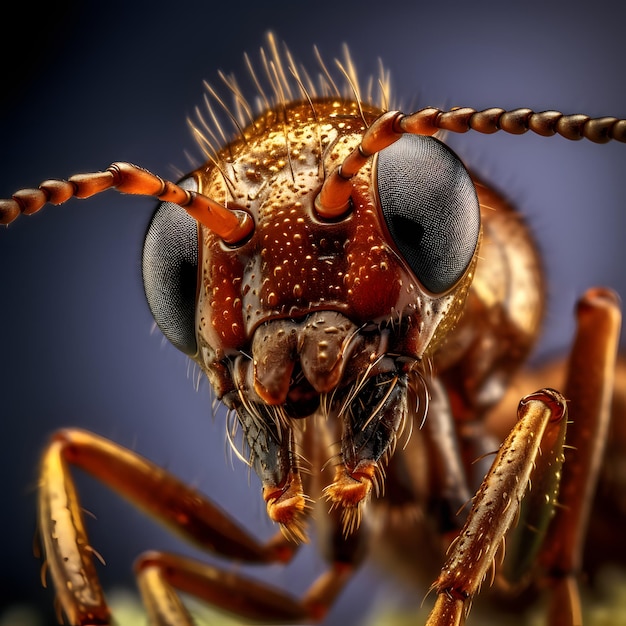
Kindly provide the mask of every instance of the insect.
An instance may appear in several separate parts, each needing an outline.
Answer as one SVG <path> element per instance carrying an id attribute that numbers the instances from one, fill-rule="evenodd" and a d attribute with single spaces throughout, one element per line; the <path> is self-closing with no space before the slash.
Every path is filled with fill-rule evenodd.
<path id="1" fill-rule="evenodd" d="M 96 435 L 77 430 L 57 432 L 43 455 L 39 491 L 39 522 L 48 568 L 66 619 L 71 623 L 109 623 L 110 615 L 98 578 L 69 464 L 85 469 L 187 538 L 230 560 L 264 563 L 289 562 L 314 520 L 330 566 L 301 600 L 232 573 L 169 554 L 151 553 L 140 558 L 136 576 L 153 623 L 192 619 L 173 591 L 178 588 L 249 619 L 319 621 L 357 568 L 368 545 L 385 544 L 391 553 L 430 554 L 413 565 L 437 598 L 429 624 L 463 623 L 507 536 L 507 559 L 495 572 L 512 585 L 532 587 L 551 579 L 555 607 L 569 607 L 571 625 L 579 622 L 576 572 L 606 431 L 619 322 L 617 298 L 607 290 L 591 289 L 580 305 L 580 329 L 566 391 L 574 424 L 584 420 L 586 430 L 571 427 L 566 440 L 577 452 L 561 469 L 568 420 L 564 395 L 546 388 L 524 395 L 515 426 L 512 414 L 501 418 L 510 432 L 490 468 L 497 445 L 485 419 L 501 398 L 534 341 L 541 320 L 543 281 L 537 254 L 526 228 L 501 195 L 471 175 L 453 152 L 432 135 L 441 130 L 554 134 L 597 141 L 626 139 L 626 121 L 547 112 L 457 109 L 446 112 L 430 108 L 408 115 L 388 110 L 384 74 L 378 105 L 371 95 L 362 95 L 349 59 L 336 77 L 320 61 L 321 83 L 311 80 L 270 37 L 259 71 L 249 64 L 261 108 L 255 113 L 232 78 L 223 78 L 234 97 L 235 139 L 228 139 L 211 107 L 232 111 L 216 92 L 192 129 L 207 153 L 207 163 L 175 185 L 130 164 L 114 164 L 105 171 L 42 183 L 38 190 L 22 190 L 0 205 L 3 224 L 42 207 L 110 190 L 157 196 L 161 202 L 148 228 L 143 257 L 143 278 L 150 307 L 163 334 L 206 373 L 217 396 L 229 409 L 229 435 L 245 444 L 240 455 L 258 474 L 268 515 L 281 529 L 273 541 L 262 545 L 203 496 L 140 456 Z"/>

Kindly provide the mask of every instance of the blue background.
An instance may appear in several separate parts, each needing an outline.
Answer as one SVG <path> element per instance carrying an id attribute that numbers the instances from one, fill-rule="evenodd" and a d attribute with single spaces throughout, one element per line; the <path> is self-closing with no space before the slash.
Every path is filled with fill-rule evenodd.
<path id="1" fill-rule="evenodd" d="M 199 155 L 185 121 L 202 102 L 204 78 L 216 84 L 218 69 L 244 77 L 243 51 L 255 58 L 268 28 L 286 41 L 295 57 L 312 66 L 312 45 L 317 44 L 326 60 L 341 54 L 341 43 L 348 43 L 362 77 L 376 72 L 379 56 L 392 74 L 393 92 L 406 112 L 426 105 L 549 109 L 626 117 L 626 84 L 624 77 L 626 3 L 598 1 L 584 7 L 570 2 L 527 2 L 507 6 L 500 2 L 444 3 L 360 2 L 355 9 L 338 2 L 207 3 L 182 0 L 176 3 L 158 1 L 143 9 L 141 3 L 66 3 L 55 9 L 16 7 L 17 18 L 4 26 L 17 33 L 17 44 L 5 45 L 0 65 L 2 92 L 0 107 L 0 198 L 46 179 L 106 168 L 113 160 L 130 160 L 166 177 L 191 169 L 186 154 Z M 140 253 L 143 236 L 154 202 L 108 193 L 98 198 L 43 210 L 0 231 L 0 478 L 2 486 L 2 537 L 0 543 L 0 607 L 19 598 L 50 607 L 53 594 L 39 585 L 39 562 L 32 555 L 37 458 L 49 434 L 60 426 L 74 425 L 94 430 L 143 453 L 203 489 L 263 537 L 273 534 L 255 481 L 236 460 L 231 463 L 223 435 L 224 419 L 212 420 L 207 382 L 195 392 L 193 368 L 154 329 L 141 286 Z M 550 288 L 547 328 L 538 350 L 543 355 L 567 346 L 572 330 L 572 309 L 576 298 L 587 286 L 607 283 L 626 295 L 624 186 L 626 147 L 525 136 L 469 136 L 450 137 L 450 143 L 471 166 L 510 193 L 534 227 L 545 255 Z M 150 548 L 190 550 L 90 479 L 80 479 L 84 506 L 99 518 L 90 525 L 92 542 L 109 563 L 103 570 L 104 587 L 131 582 L 131 562 L 140 551 Z M 300 594 L 325 566 L 312 549 L 306 549 L 289 571 L 273 566 L 263 576 Z M 378 576 L 367 568 L 341 599 L 330 617 L 330 623 L 356 622 L 377 596 L 362 593 Z"/>

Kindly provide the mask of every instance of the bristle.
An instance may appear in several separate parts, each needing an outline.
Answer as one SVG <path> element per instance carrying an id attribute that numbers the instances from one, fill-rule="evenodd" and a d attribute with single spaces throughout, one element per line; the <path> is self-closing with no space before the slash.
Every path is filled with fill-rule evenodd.
<path id="1" fill-rule="evenodd" d="M 219 72 L 218 76 L 233 98 L 232 106 L 228 105 L 221 95 L 208 83 L 204 83 L 209 94 L 205 101 L 210 120 L 205 120 L 198 110 L 196 114 L 199 124 L 192 129 L 204 153 L 211 154 L 214 160 L 217 152 L 232 140 L 215 113 L 209 100 L 214 102 L 232 122 L 239 137 L 245 141 L 244 129 L 249 134 L 264 132 L 265 122 L 260 123 L 259 116 L 268 111 L 272 120 L 283 119 L 290 102 L 308 100 L 314 111 L 317 98 L 338 98 L 356 101 L 360 107 L 363 100 L 355 65 L 346 46 L 343 47 L 343 61 L 335 61 L 339 69 L 338 80 L 333 75 L 315 46 L 314 54 L 319 71 L 316 82 L 305 67 L 297 63 L 286 46 L 280 48 L 274 35 L 269 33 L 265 47 L 261 47 L 257 68 L 248 55 L 243 55 L 248 75 L 255 93 L 251 98 L 247 98 L 234 76 Z M 389 104 L 389 76 L 381 66 L 378 79 L 369 79 L 364 102 L 381 107 L 385 111 Z M 377 82 L 380 93 L 377 98 L 373 92 Z"/>
<path id="2" fill-rule="evenodd" d="M 385 70 L 381 59 L 379 59 L 379 78 L 378 82 L 380 94 L 380 98 L 378 102 L 378 106 L 385 111 L 389 110 L 391 106 L 390 98 L 391 92 L 391 75 L 389 71 Z"/>
<path id="3" fill-rule="evenodd" d="M 300 69 L 298 74 L 301 78 L 304 89 L 309 99 L 319 98 L 318 88 L 316 87 L 314 82 L 304 65 L 300 65 Z"/>
<path id="4" fill-rule="evenodd" d="M 253 65 L 248 55 L 244 54 L 244 59 L 250 76 L 256 88 L 258 95 L 263 102 L 265 111 L 271 108 L 271 105 L 259 80 Z"/>
<path id="5" fill-rule="evenodd" d="M 246 140 L 245 134 L 242 126 L 239 122 L 236 116 L 232 113 L 230 108 L 223 100 L 212 86 L 211 84 L 205 81 L 204 83 L 205 87 L 214 100 L 217 102 L 224 112 L 229 118 L 237 130 L 240 137 L 243 141 L 247 141 Z"/>
<path id="6" fill-rule="evenodd" d="M 227 414 L 226 433 L 226 439 L 230 449 L 237 459 L 238 459 L 250 468 L 252 465 L 251 459 L 245 457 L 242 450 L 236 445 L 235 438 L 239 429 L 239 421 L 234 410 L 229 410 Z"/>
<path id="7" fill-rule="evenodd" d="M 359 90 L 359 82 L 358 75 L 348 47 L 345 43 L 342 47 L 343 52 L 346 75 L 349 84 L 354 93 L 357 101 L 361 102 L 362 99 Z"/>
<path id="8" fill-rule="evenodd" d="M 362 510 L 363 504 L 361 503 L 353 507 L 344 507 L 341 513 L 342 529 L 344 537 L 348 537 L 358 529 L 361 523 L 362 517 Z"/>
<path id="9" fill-rule="evenodd" d="M 317 47 L 314 47 L 314 53 L 318 62 L 324 78 L 326 79 L 326 85 L 330 88 L 331 92 L 336 97 L 341 97 L 341 92 L 334 81 Z M 323 86 L 325 81 L 321 80 L 319 85 Z"/>
<path id="10" fill-rule="evenodd" d="M 221 70 L 218 74 L 224 83 L 234 96 L 234 105 L 236 108 L 236 117 L 242 127 L 250 125 L 254 125 L 255 116 L 249 103 L 239 87 L 235 75 L 226 76 Z"/>
<path id="11" fill-rule="evenodd" d="M 203 99 L 207 110 L 211 118 L 212 123 L 212 127 L 217 135 L 221 138 L 221 143 L 224 144 L 228 142 L 227 136 L 224 129 L 217 116 L 211 104 L 211 102 L 207 94 L 204 94 Z M 205 87 L 209 84 L 205 82 Z"/>
<path id="12" fill-rule="evenodd" d="M 425 365 L 424 361 L 415 361 L 410 370 L 408 379 L 409 389 L 411 392 L 411 397 L 414 402 L 414 414 L 411 416 L 410 425 L 411 432 L 415 423 L 419 424 L 419 430 L 423 427 L 428 411 L 430 400 L 427 381 L 428 375 L 425 371 Z M 430 364 L 426 361 L 426 368 Z"/>
<path id="13" fill-rule="evenodd" d="M 281 90 L 281 95 L 291 101 L 293 98 L 285 70 L 284 60 L 278 49 L 277 43 L 273 33 L 268 33 L 268 42 L 272 56 L 273 65 L 276 73 L 277 83 Z"/>
<path id="14" fill-rule="evenodd" d="M 284 524 L 280 525 L 281 532 L 285 538 L 295 544 L 308 543 L 309 539 L 306 530 L 306 523 L 303 518 L 295 520 L 288 525 Z"/>
<path id="15" fill-rule="evenodd" d="M 353 80 L 353 76 L 351 76 L 349 69 L 345 68 L 339 60 L 336 60 L 336 64 L 340 70 L 343 74 L 348 84 L 354 100 L 355 100 L 359 108 L 360 116 L 363 122 L 366 127 L 368 126 L 367 120 L 366 120 L 362 110 L 362 100 L 360 95 L 359 88 L 358 84 Z"/>

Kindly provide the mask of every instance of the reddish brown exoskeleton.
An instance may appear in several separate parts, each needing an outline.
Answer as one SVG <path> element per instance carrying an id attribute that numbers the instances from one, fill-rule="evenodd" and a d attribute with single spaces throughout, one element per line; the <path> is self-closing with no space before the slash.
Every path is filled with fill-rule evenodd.
<path id="1" fill-rule="evenodd" d="M 261 76 L 250 67 L 262 107 L 256 114 L 231 79 L 224 80 L 235 94 L 237 137 L 222 147 L 215 120 L 193 126 L 209 160 L 177 185 L 124 162 L 104 171 L 41 184 L 38 190 L 23 190 L 0 204 L 0 222 L 9 224 L 17 215 L 110 189 L 153 196 L 161 200 L 146 234 L 143 258 L 144 286 L 153 315 L 166 337 L 199 365 L 230 412 L 230 435 L 241 432 L 248 454 L 244 458 L 259 475 L 269 516 L 282 530 L 268 545 L 259 543 L 199 493 L 135 453 L 89 432 L 67 430 L 55 434 L 41 459 L 39 521 L 47 564 L 65 617 L 71 624 L 108 624 L 111 618 L 98 580 L 80 505 L 67 464 L 82 467 L 190 540 L 225 558 L 258 563 L 288 562 L 307 535 L 307 522 L 316 521 L 329 569 L 300 600 L 233 573 L 170 554 L 150 553 L 139 558 L 136 577 L 153 624 L 193 621 L 174 590 L 179 589 L 252 621 L 320 621 L 368 550 L 384 553 L 432 585 L 437 597 L 428 624 L 463 624 L 474 598 L 508 537 L 506 560 L 496 571 L 498 594 L 550 588 L 550 623 L 580 624 L 577 584 L 591 505 L 607 437 L 620 314 L 616 295 L 605 289 L 591 289 L 580 302 L 578 332 L 563 393 L 545 387 L 522 397 L 516 422 L 496 409 L 536 338 L 542 317 L 544 285 L 539 256 L 525 225 L 503 197 L 467 171 L 456 155 L 434 135 L 441 130 L 553 134 L 575 139 L 626 141 L 626 121 L 547 112 L 426 108 L 410 115 L 386 110 L 384 80 L 380 105 L 360 95 L 350 60 L 336 80 L 322 63 L 320 84 L 314 84 L 270 38 Z M 617 430 L 615 455 L 624 449 Z M 495 458 L 496 435 L 504 439 Z"/>

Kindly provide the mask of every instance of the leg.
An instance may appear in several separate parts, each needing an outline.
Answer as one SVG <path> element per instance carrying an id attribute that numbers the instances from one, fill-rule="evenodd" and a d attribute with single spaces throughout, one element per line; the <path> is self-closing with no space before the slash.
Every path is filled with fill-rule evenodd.
<path id="1" fill-rule="evenodd" d="M 110 624 L 112 619 L 93 564 L 94 551 L 89 544 L 79 499 L 67 463 L 78 466 L 95 476 L 143 510 L 189 541 L 222 557 L 250 563 L 287 563 L 297 548 L 280 534 L 266 544 L 259 543 L 206 498 L 152 463 L 133 452 L 94 434 L 78 430 L 64 430 L 55 435 L 42 458 L 39 493 L 39 520 L 47 565 L 57 592 L 61 608 L 71 624 Z M 190 559 L 169 554 L 154 552 L 142 555 L 135 567 L 141 593 L 152 623 L 162 625 L 176 623 L 192 625 L 193 621 L 174 589 L 189 593 L 218 607 L 248 619 L 278 622 L 320 621 L 350 578 L 363 555 L 363 531 L 356 531 L 347 540 L 343 536 L 339 513 L 334 512 L 329 516 L 330 532 L 327 552 L 331 565 L 328 571 L 319 577 L 300 601 L 257 581 Z"/>
<path id="2" fill-rule="evenodd" d="M 174 623 L 191 626 L 194 622 L 177 595 L 176 590 L 191 594 L 215 607 L 253 622 L 289 623 L 316 622 L 322 621 L 338 596 L 351 578 L 362 556 L 362 537 L 358 532 L 349 538 L 329 546 L 331 565 L 311 586 L 302 600 L 296 600 L 282 592 L 232 571 L 227 572 L 210 565 L 189 558 L 157 552 L 152 552 L 142 555 L 135 564 L 135 568 L 143 600 L 150 617 L 150 623 L 156 626 L 167 626 Z M 335 514 L 330 522 L 337 531 L 335 539 L 343 538 L 340 516 Z"/>
<path id="3" fill-rule="evenodd" d="M 542 559 L 554 587 L 550 609 L 550 625 L 576 625 L 582 623 L 577 581 L 582 569 L 582 554 L 599 471 L 604 453 L 609 425 L 615 372 L 615 364 L 619 339 L 621 318 L 617 296 L 608 290 L 589 290 L 578 306 L 578 332 L 570 358 L 565 389 L 570 408 L 571 424 L 559 499 L 561 504 L 551 525 Z"/>
<path id="4" fill-rule="evenodd" d="M 39 483 L 39 521 L 47 566 L 57 592 L 61 608 L 71 624 L 109 624 L 110 616 L 93 563 L 94 552 L 89 544 L 81 507 L 67 463 L 76 465 L 98 478 L 117 492 L 191 542 L 223 557 L 255 563 L 288 562 L 296 548 L 281 537 L 265 545 L 261 544 L 203 496 L 155 465 L 131 451 L 93 434 L 77 430 L 66 430 L 56 434 L 43 455 Z"/>
<path id="5" fill-rule="evenodd" d="M 451 548 L 449 556 L 434 586 L 440 596 L 427 624 L 463 624 L 474 595 L 482 582 L 511 521 L 519 512 L 519 501 L 526 490 L 522 485 L 530 474 L 534 488 L 524 499 L 523 521 L 515 530 L 518 552 L 522 557 L 531 553 L 530 540 L 541 541 L 538 558 L 518 559 L 514 554 L 516 548 L 507 550 L 507 579 L 521 580 L 533 564 L 540 563 L 553 583 L 549 620 L 553 626 L 582 624 L 576 577 L 581 569 L 581 553 L 598 472 L 606 441 L 618 339 L 621 319 L 617 298 L 605 290 L 590 290 L 581 301 L 578 310 L 578 333 L 572 352 L 566 389 L 573 418 L 567 446 L 563 446 L 562 433 L 555 430 L 549 415 L 540 453 L 529 444 L 541 437 L 540 422 L 524 406 L 532 396 L 527 397 L 520 406 L 520 420 L 502 446 L 490 472 L 476 496 L 466 525 Z M 558 486 L 559 464 L 565 450 L 566 459 L 558 498 L 561 504 L 552 520 L 549 506 L 537 514 L 542 502 L 556 499 L 555 490 Z M 529 438 L 520 440 L 515 433 L 528 429 Z M 494 509 L 505 501 L 505 510 L 495 516 Z M 518 469 L 512 471 L 512 466 L 519 463 Z"/>
<path id="6" fill-rule="evenodd" d="M 227 572 L 208 564 L 185 557 L 157 552 L 143 554 L 134 566 L 141 594 L 149 616 L 149 623 L 155 626 L 178 624 L 191 626 L 195 623 L 174 589 L 188 593 L 216 607 L 249 620 L 280 623 L 299 623 L 310 617 L 306 606 L 283 593 L 235 572 Z"/>
<path id="7" fill-rule="evenodd" d="M 481 487 L 475 497 L 466 524 L 450 547 L 448 557 L 433 587 L 438 594 L 435 606 L 427 622 L 428 626 L 438 626 L 463 624 L 468 613 L 473 599 L 494 563 L 496 554 L 502 545 L 505 535 L 517 517 L 520 502 L 526 492 L 533 469 L 548 471 L 553 470 L 555 461 L 562 455 L 562 447 L 567 419 L 563 419 L 567 413 L 565 399 L 557 392 L 550 390 L 542 390 L 523 399 L 519 407 L 517 424 L 502 445 Z"/>

